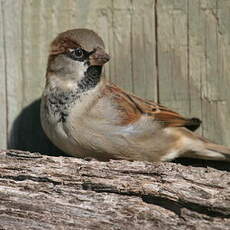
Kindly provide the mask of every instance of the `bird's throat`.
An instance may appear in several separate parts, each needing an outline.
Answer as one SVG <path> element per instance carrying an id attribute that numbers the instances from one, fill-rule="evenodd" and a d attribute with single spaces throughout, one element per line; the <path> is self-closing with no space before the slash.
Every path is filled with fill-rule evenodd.
<path id="1" fill-rule="evenodd" d="M 69 114 L 69 112 L 73 105 L 80 99 L 86 95 L 88 95 L 89 91 L 94 89 L 98 84 L 100 81 L 101 76 L 102 68 L 101 66 L 91 66 L 86 69 L 86 70 L 81 80 L 77 81 L 70 81 L 64 84 L 59 84 L 61 83 L 59 82 L 55 82 L 55 87 L 49 87 L 48 90 L 49 92 L 46 103 L 46 108 L 47 112 L 54 116 L 56 116 L 57 121 L 60 122 L 65 122 Z M 62 85 L 62 86 L 62 87 L 58 86 L 58 84 Z"/>
<path id="2" fill-rule="evenodd" d="M 101 76 L 102 68 L 101 66 L 89 66 L 84 74 L 84 76 L 78 83 L 78 88 L 83 92 L 85 92 L 96 87 L 96 86 L 100 81 Z"/>

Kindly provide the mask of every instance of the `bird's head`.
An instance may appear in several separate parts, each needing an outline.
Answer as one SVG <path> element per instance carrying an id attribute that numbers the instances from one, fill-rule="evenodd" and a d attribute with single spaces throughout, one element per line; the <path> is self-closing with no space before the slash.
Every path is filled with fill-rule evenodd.
<path id="1" fill-rule="evenodd" d="M 87 72 L 92 72 L 92 74 L 101 75 L 101 71 L 104 64 L 109 61 L 110 57 L 104 50 L 104 43 L 102 39 L 93 31 L 88 29 L 72 29 L 59 34 L 54 40 L 51 44 L 51 47 L 49 55 L 47 71 L 47 78 L 51 75 L 55 75 L 64 80 L 75 80 L 80 81 L 84 77 Z"/>

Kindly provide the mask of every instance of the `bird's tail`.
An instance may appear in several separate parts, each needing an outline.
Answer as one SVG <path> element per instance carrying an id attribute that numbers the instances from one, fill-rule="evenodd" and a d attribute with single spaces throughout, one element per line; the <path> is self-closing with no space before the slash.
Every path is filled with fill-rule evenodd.
<path id="1" fill-rule="evenodd" d="M 216 144 L 209 142 L 204 144 L 206 149 L 205 151 L 210 154 L 210 159 L 214 158 L 214 160 L 218 160 L 219 158 L 219 160 L 230 161 L 230 148 L 228 148 L 224 146 Z"/>
<path id="2" fill-rule="evenodd" d="M 197 135 L 198 139 L 202 142 L 202 148 L 197 151 L 193 151 L 185 153 L 184 157 L 198 158 L 208 160 L 225 161 L 229 161 L 230 163 L 230 148 L 226 147 L 221 145 L 215 144 L 206 139 L 202 137 L 198 137 Z"/>
<path id="3" fill-rule="evenodd" d="M 230 148 L 224 147 L 226 146 L 219 145 L 209 142 L 205 142 L 204 144 L 204 148 L 198 151 L 194 151 L 186 152 L 184 155 L 184 157 L 198 158 L 206 160 L 223 161 L 229 161 L 230 163 Z"/>

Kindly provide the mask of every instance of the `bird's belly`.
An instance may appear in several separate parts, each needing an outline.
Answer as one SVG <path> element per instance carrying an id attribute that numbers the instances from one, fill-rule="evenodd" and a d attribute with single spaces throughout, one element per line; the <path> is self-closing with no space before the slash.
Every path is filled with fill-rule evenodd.
<path id="1" fill-rule="evenodd" d="M 42 100 L 41 107 L 41 114 L 40 112 L 41 120 L 41 124 L 44 131 L 47 136 L 53 144 L 66 153 L 69 154 L 73 155 L 73 154 L 77 157 L 84 157 L 83 153 L 84 153 L 80 145 L 78 145 L 70 139 L 64 128 L 64 126 L 65 122 L 62 122 L 57 114 L 51 113 L 49 113 L 46 107 L 48 105 L 46 105 L 44 100 Z"/>
<path id="2" fill-rule="evenodd" d="M 158 151 L 162 151 L 166 146 L 161 145 L 159 139 L 163 137 L 158 137 L 157 132 L 158 127 L 154 128 L 153 124 L 149 125 L 149 119 L 145 121 L 145 117 L 144 119 L 136 123 L 125 126 L 119 126 L 109 123 L 103 122 L 105 121 L 87 119 L 87 118 L 76 120 L 76 117 L 74 120 L 74 126 L 70 121 L 65 125 L 69 125 L 66 128 L 69 132 L 68 136 L 73 140 L 81 147 L 85 149 L 85 155 L 105 160 L 112 159 L 142 160 L 154 161 L 158 161 L 160 156 Z M 75 155 L 75 152 L 70 154 Z"/>
<path id="3" fill-rule="evenodd" d="M 66 153 L 70 155 L 72 155 L 76 157 L 84 157 L 86 156 L 86 152 L 82 145 L 81 145 L 75 140 L 69 136 L 67 134 L 62 123 L 57 123 L 59 122 L 54 123 L 49 121 L 43 121 L 43 128 L 46 134 L 49 138 L 53 144 Z"/>
<path id="4" fill-rule="evenodd" d="M 161 155 L 169 151 L 168 137 L 162 131 L 158 132 L 160 127 L 151 120 L 144 116 L 136 122 L 125 126 L 121 126 L 117 125 L 109 119 L 109 120 L 98 118 L 92 118 L 92 116 L 87 116 L 87 114 L 81 115 L 78 113 L 72 113 L 64 122 L 59 120 L 54 116 L 47 115 L 46 111 L 41 111 L 43 128 L 46 134 L 53 143 L 67 154 L 77 157 L 93 157 L 101 160 L 118 159 L 136 160 L 157 161 L 161 160 Z"/>

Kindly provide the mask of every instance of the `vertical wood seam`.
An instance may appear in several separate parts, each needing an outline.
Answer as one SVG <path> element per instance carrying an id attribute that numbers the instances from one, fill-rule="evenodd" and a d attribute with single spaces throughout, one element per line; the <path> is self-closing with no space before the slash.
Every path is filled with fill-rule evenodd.
<path id="1" fill-rule="evenodd" d="M 160 103 L 160 96 L 159 89 L 160 91 L 159 84 L 159 68 L 158 63 L 159 65 L 158 58 L 158 16 L 157 5 L 158 7 L 157 2 L 158 4 L 157 0 L 155 0 L 154 10 L 155 22 L 155 58 L 156 74 L 156 99 L 157 103 Z"/>
<path id="2" fill-rule="evenodd" d="M 134 75 L 133 60 L 133 12 L 134 14 L 133 7 L 133 0 L 130 0 L 131 6 L 130 21 L 130 48 L 131 58 L 130 60 L 131 64 L 130 62 L 131 66 L 131 72 L 132 84 L 131 89 L 132 87 L 132 93 L 136 92 L 133 90 L 135 89 L 134 84 L 135 86 L 134 81 Z"/>
<path id="3" fill-rule="evenodd" d="M 190 24 L 189 20 L 190 16 L 189 7 L 189 0 L 187 0 L 187 78 L 188 84 L 187 82 L 188 86 L 188 99 L 189 107 L 188 105 L 189 111 L 189 115 L 191 112 L 191 90 L 190 73 Z"/>
<path id="4" fill-rule="evenodd" d="M 201 110 L 201 119 L 203 122 L 203 115 L 204 111 L 203 110 L 203 106 L 204 106 L 202 98 L 203 98 L 203 78 L 201 70 L 200 72 L 200 94 Z M 201 11 L 200 13 L 201 4 L 200 0 L 198 1 L 199 3 L 199 19 L 201 16 Z M 201 135 L 204 136 L 204 123 L 203 123 L 201 131 Z M 201 63 L 200 64 L 200 70 L 201 68 Z M 201 60 L 199 61 L 201 62 Z"/>
<path id="5" fill-rule="evenodd" d="M 204 75 L 205 79 L 205 91 L 201 99 L 202 99 L 202 103 L 204 106 L 205 102 L 205 99 L 207 104 L 208 102 L 209 104 L 208 100 L 206 100 L 206 95 L 208 94 L 207 90 L 208 92 L 207 85 L 207 81 L 208 75 L 207 77 L 208 63 L 207 65 L 208 57 L 208 52 L 207 48 L 208 50 L 207 44 L 208 40 L 207 36 L 208 32 L 207 25 L 207 20 L 205 17 L 205 46 L 204 44 L 205 52 L 205 77 Z M 204 126 L 202 132 L 202 134 L 204 137 L 207 129 L 206 127 L 208 126 Z M 204 83 L 203 78 L 202 76 L 202 84 Z M 204 115 L 205 114 L 202 114 L 202 119 Z M 201 88 L 204 89 L 204 87 Z M 201 5 L 200 6 L 201 8 Z M 207 106 L 206 107 L 207 109 Z"/>
<path id="6" fill-rule="evenodd" d="M 21 3 L 21 31 L 21 63 L 22 79 L 22 103 L 26 101 L 25 88 L 25 70 L 23 61 L 25 52 L 24 41 L 24 30 L 23 26 L 24 27 L 23 23 L 24 9 L 23 4 L 24 6 L 24 0 Z M 22 106 L 23 108 L 23 103 Z"/>
<path id="7" fill-rule="evenodd" d="M 114 55 L 115 51 L 115 44 L 114 33 L 115 35 L 114 28 L 115 28 L 114 25 L 114 0 L 112 0 L 111 4 L 112 16 L 111 14 L 112 18 L 112 52 Z M 115 61 L 114 63 L 115 58 L 113 61 L 113 70 L 111 67 L 110 78 L 109 80 L 111 81 L 112 77 L 111 73 L 114 72 L 115 75 Z"/>
<path id="8" fill-rule="evenodd" d="M 218 29 L 219 31 L 219 26 L 218 11 L 218 0 L 216 0 L 216 23 L 217 21 L 216 28 L 216 38 L 217 54 L 216 52 L 217 58 L 217 76 L 218 80 L 220 76 L 220 72 L 219 57 L 219 38 L 218 34 L 219 36 Z M 220 101 L 223 99 L 218 96 L 217 104 L 220 99 Z M 219 91 L 219 84 L 217 85 Z M 217 82 L 219 83 L 219 81 Z"/>
<path id="9" fill-rule="evenodd" d="M 5 20 L 4 3 L 5 2 L 1 1 L 1 7 L 2 13 L 1 11 L 2 17 L 2 26 L 3 36 L 3 40 L 4 64 L 4 69 L 5 87 L 5 103 L 6 125 L 6 144 L 7 149 L 9 145 L 9 129 L 8 131 L 9 125 L 8 114 L 9 109 L 8 104 L 8 99 L 7 94 L 8 96 L 8 91 L 7 70 L 7 60 L 6 43 L 6 35 Z"/>

